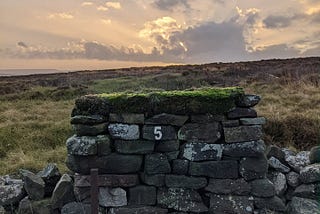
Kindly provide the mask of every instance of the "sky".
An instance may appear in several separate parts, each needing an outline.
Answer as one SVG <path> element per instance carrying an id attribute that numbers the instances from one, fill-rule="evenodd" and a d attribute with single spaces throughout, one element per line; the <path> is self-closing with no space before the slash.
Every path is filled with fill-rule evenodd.
<path id="1" fill-rule="evenodd" d="M 320 0 L 186 0 L 121 0 L 115 1 L 93 0 L 0 0 L 0 69 L 37 68 L 49 68 L 67 70 L 100 69 L 123 67 L 157 65 L 244 61 L 277 58 L 285 58 L 315 56 L 320 56 Z"/>

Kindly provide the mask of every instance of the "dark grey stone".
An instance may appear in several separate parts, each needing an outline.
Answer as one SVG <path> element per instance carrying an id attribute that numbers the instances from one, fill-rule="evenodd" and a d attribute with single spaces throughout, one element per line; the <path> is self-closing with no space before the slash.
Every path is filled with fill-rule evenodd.
<path id="1" fill-rule="evenodd" d="M 264 157 L 266 156 L 262 156 L 257 158 L 252 157 L 242 158 L 240 162 L 240 168 L 239 170 L 242 177 L 246 180 L 248 180 L 261 179 L 266 177 L 266 175 L 268 168 L 268 163 L 266 158 Z"/>
<path id="2" fill-rule="evenodd" d="M 244 108 L 236 107 L 229 111 L 227 115 L 228 119 L 232 119 L 247 118 L 253 118 L 257 117 L 257 113 L 254 109 L 248 108 Z"/>
<path id="3" fill-rule="evenodd" d="M 112 174 L 102 174 L 104 175 L 99 175 L 98 181 L 98 185 L 101 187 L 130 187 L 135 186 L 140 183 L 139 182 L 139 178 L 137 174 L 122 174 L 118 175 Z M 74 176 L 74 186 L 77 187 L 90 187 L 91 185 L 91 176 L 89 175 L 81 175 L 77 174 L 75 175 Z"/>
<path id="4" fill-rule="evenodd" d="M 21 214 L 33 214 L 32 204 L 30 200 L 29 201 L 28 197 L 26 197 L 19 202 L 18 212 L 16 213 Z M 5 211 L 1 212 L 1 211 L 0 209 L 0 214 L 5 214 Z"/>
<path id="5" fill-rule="evenodd" d="M 139 139 L 140 135 L 140 133 L 139 126 L 134 124 L 129 124 L 131 125 L 119 123 L 115 123 L 113 124 L 109 124 L 108 129 L 110 134 L 113 139 L 131 140 L 135 140 Z"/>
<path id="6" fill-rule="evenodd" d="M 148 186 L 141 185 L 137 186 L 136 186 L 129 189 L 129 205 L 155 205 L 156 203 L 156 195 L 157 195 L 156 191 L 156 187 L 152 186 Z"/>
<path id="7" fill-rule="evenodd" d="M 161 206 L 179 211 L 188 212 L 196 212 L 198 213 L 203 212 L 207 212 L 208 208 L 205 206 L 199 193 L 194 190 L 189 189 L 177 188 L 159 188 L 157 194 L 157 203 Z"/>
<path id="8" fill-rule="evenodd" d="M 159 140 L 163 141 L 170 140 L 176 140 L 177 138 L 177 134 L 175 129 L 173 126 L 163 125 L 159 126 L 149 125 L 144 125 L 142 131 L 143 138 L 149 140 Z"/>
<path id="9" fill-rule="evenodd" d="M 156 141 L 155 147 L 155 151 L 158 152 L 168 152 L 175 151 L 179 150 L 180 142 L 177 140 L 172 140 L 168 141 Z"/>
<path id="10" fill-rule="evenodd" d="M 252 194 L 253 196 L 262 197 L 271 197 L 275 196 L 276 192 L 275 191 L 275 187 L 274 187 L 272 182 L 268 179 L 257 179 L 255 180 L 250 182 L 252 189 Z"/>
<path id="11" fill-rule="evenodd" d="M 61 210 L 61 214 L 86 214 L 91 213 L 91 209 L 90 204 L 85 204 L 78 202 L 72 202 L 63 206 Z"/>
<path id="12" fill-rule="evenodd" d="M 24 187 L 28 195 L 31 200 L 40 200 L 44 198 L 45 194 L 45 183 L 42 178 L 27 170 L 20 170 L 20 174 L 22 175 L 24 183 Z"/>
<path id="13" fill-rule="evenodd" d="M 220 160 L 222 156 L 222 154 L 223 148 L 221 144 L 217 144 L 197 143 L 187 143 L 183 146 L 182 155 L 181 153 L 182 158 L 184 158 L 191 161 L 195 161 L 212 160 Z"/>
<path id="14" fill-rule="evenodd" d="M 292 187 L 296 187 L 300 185 L 301 183 L 300 179 L 299 178 L 299 174 L 293 171 L 292 171 L 287 174 L 286 175 L 287 184 Z"/>
<path id="15" fill-rule="evenodd" d="M 320 180 L 320 163 L 315 163 L 317 164 L 314 164 L 307 166 L 300 171 L 300 175 L 299 179 L 304 183 L 308 183 L 319 182 Z"/>
<path id="16" fill-rule="evenodd" d="M 268 147 L 267 148 L 267 157 L 269 160 L 272 156 L 273 157 L 279 160 L 283 164 L 285 164 L 286 163 L 285 158 L 285 154 L 283 150 L 282 152 L 282 149 L 277 146 L 273 145 L 272 145 Z"/>
<path id="17" fill-rule="evenodd" d="M 107 131 L 107 123 L 102 123 L 100 124 L 92 125 L 78 124 L 74 124 L 72 125 L 73 129 L 77 136 L 94 136 L 108 132 Z"/>
<path id="18" fill-rule="evenodd" d="M 166 125 L 181 126 L 188 120 L 188 116 L 180 115 L 176 115 L 164 113 L 156 115 L 151 118 L 146 119 L 145 124 L 158 125 Z"/>
<path id="19" fill-rule="evenodd" d="M 269 172 L 267 176 L 269 176 L 268 177 L 274 185 L 275 190 L 276 194 L 276 195 L 281 196 L 284 194 L 287 189 L 286 177 L 283 173 L 275 171 L 273 172 Z"/>
<path id="20" fill-rule="evenodd" d="M 163 208 L 151 206 L 126 206 L 124 207 L 114 208 L 110 208 L 108 214 L 167 214 L 168 212 L 168 210 Z"/>
<path id="21" fill-rule="evenodd" d="M 221 135 L 220 126 L 218 122 L 214 122 L 212 123 L 205 124 L 195 123 L 190 123 L 186 124 L 179 130 L 178 135 L 178 139 L 180 140 L 196 142 L 198 141 L 202 142 L 211 143 L 217 142 L 216 141 L 221 138 Z"/>
<path id="22" fill-rule="evenodd" d="M 282 200 L 279 197 L 275 196 L 274 197 L 268 198 L 264 198 L 254 197 L 254 205 L 259 209 L 267 209 L 275 211 L 279 211 L 282 212 L 286 210 L 286 207 Z"/>
<path id="23" fill-rule="evenodd" d="M 297 187 L 296 188 L 293 193 L 292 195 L 298 197 L 307 198 L 311 199 L 318 200 L 320 196 L 320 184 L 318 183 L 314 183 L 316 184 L 303 184 Z"/>
<path id="24" fill-rule="evenodd" d="M 109 155 L 97 157 L 98 156 L 80 156 L 68 155 L 67 161 L 67 165 L 69 169 L 75 172 L 86 175 L 90 173 L 90 169 L 94 168 L 98 168 L 100 173 L 117 174 L 122 174 L 138 172 L 141 168 L 143 157 L 140 155 L 125 155 L 113 153 Z"/>
<path id="25" fill-rule="evenodd" d="M 270 157 L 268 161 L 269 167 L 270 167 L 276 170 L 277 171 L 281 172 L 286 173 L 290 172 L 290 168 L 285 165 L 281 163 L 281 161 L 274 157 Z"/>
<path id="26" fill-rule="evenodd" d="M 289 166 L 294 170 L 299 173 L 302 169 L 310 164 L 309 156 L 310 152 L 311 151 L 301 151 L 294 155 L 290 155 L 286 156 L 286 161 Z"/>
<path id="27" fill-rule="evenodd" d="M 169 173 L 171 172 L 171 168 L 170 164 L 166 155 L 161 153 L 157 153 L 153 154 L 149 154 L 145 156 L 145 164 L 144 169 L 145 173 L 150 174 L 148 175 L 155 174 L 162 174 Z"/>
<path id="28" fill-rule="evenodd" d="M 222 179 L 234 178 L 234 179 L 239 177 L 238 172 L 238 165 L 237 161 L 233 161 L 231 160 L 229 161 L 215 161 L 195 162 L 190 162 L 189 170 L 189 174 L 191 175 L 198 176 L 206 176 L 214 178 L 224 178 Z"/>
<path id="29" fill-rule="evenodd" d="M 240 179 L 210 179 L 209 182 L 208 186 L 205 189 L 205 190 L 215 194 L 220 194 L 227 195 L 225 194 L 236 195 L 249 195 L 251 191 L 251 185 L 242 178 Z"/>
<path id="30" fill-rule="evenodd" d="M 163 153 L 167 156 L 168 161 L 170 162 L 178 158 L 179 154 L 179 151 L 173 151 L 171 152 L 167 152 Z"/>
<path id="31" fill-rule="evenodd" d="M 161 187 L 165 185 L 165 174 L 160 174 L 150 175 L 143 173 L 142 174 L 141 172 L 140 177 L 143 183 L 144 183 L 148 185 L 156 186 L 157 187 Z"/>
<path id="32" fill-rule="evenodd" d="M 240 124 L 239 120 L 225 120 L 227 121 L 222 121 L 222 126 L 225 127 L 236 127 L 240 125 Z"/>
<path id="33" fill-rule="evenodd" d="M 64 174 L 59 181 L 56 186 L 51 197 L 52 209 L 61 209 L 65 204 L 76 201 L 73 189 L 73 183 L 72 179 L 68 174 Z"/>
<path id="34" fill-rule="evenodd" d="M 154 150 L 155 143 L 154 141 L 140 140 L 127 141 L 121 140 L 115 140 L 114 145 L 115 149 L 118 153 L 129 154 L 148 154 L 153 152 Z"/>
<path id="35" fill-rule="evenodd" d="M 165 183 L 167 187 L 172 188 L 180 188 L 199 189 L 205 187 L 207 184 L 207 179 L 203 177 L 191 177 L 183 175 L 166 175 L 165 179 Z"/>
<path id="36" fill-rule="evenodd" d="M 241 96 L 236 102 L 236 105 L 242 107 L 252 107 L 258 104 L 261 99 L 261 97 L 257 95 L 251 95 L 247 94 L 249 95 L 245 95 Z"/>
<path id="37" fill-rule="evenodd" d="M 46 198 L 38 201 L 32 201 L 32 205 L 33 213 L 31 214 L 50 214 L 55 213 L 52 211 L 52 207 L 51 200 L 50 198 Z"/>
<path id="38" fill-rule="evenodd" d="M 0 206 L 9 206 L 18 204 L 21 199 L 23 199 L 26 194 L 22 183 L 19 184 L 1 185 L 0 186 Z"/>
<path id="39" fill-rule="evenodd" d="M 111 113 L 109 117 L 109 121 L 112 122 L 118 123 L 135 124 L 143 124 L 144 122 L 144 114 L 137 114 L 125 113 L 117 114 Z"/>
<path id="40" fill-rule="evenodd" d="M 266 123 L 266 119 L 263 117 L 259 117 L 255 118 L 240 118 L 240 123 L 243 125 L 264 125 Z"/>
<path id="41" fill-rule="evenodd" d="M 229 213 L 246 214 L 250 214 L 252 213 L 254 208 L 253 203 L 253 201 L 247 196 L 241 196 L 221 195 L 217 195 L 211 194 L 210 197 L 210 213 Z"/>
<path id="42" fill-rule="evenodd" d="M 206 114 L 202 114 L 200 115 L 191 115 L 190 120 L 191 123 L 208 123 L 224 121 L 225 120 L 225 116 L 223 115 L 218 115 Z"/>
<path id="43" fill-rule="evenodd" d="M 188 173 L 189 165 L 189 161 L 187 160 L 175 159 L 177 160 L 173 160 L 172 165 L 172 173 L 175 174 L 186 175 Z"/>
<path id="44" fill-rule="evenodd" d="M 222 128 L 224 129 L 225 142 L 228 143 L 234 143 L 252 141 L 256 141 L 262 138 L 263 135 L 262 128 L 260 125 L 255 125 L 253 126 L 248 126 L 230 127 L 226 127 Z"/>
<path id="45" fill-rule="evenodd" d="M 265 144 L 263 140 L 259 140 L 257 141 L 253 141 L 238 143 L 225 144 L 224 147 L 223 151 L 223 155 L 234 157 L 258 157 L 264 154 L 266 148 Z"/>
<path id="46" fill-rule="evenodd" d="M 100 115 L 78 115 L 71 117 L 70 123 L 72 124 L 76 124 L 93 125 L 100 124 L 106 122 L 106 118 Z"/>
<path id="47" fill-rule="evenodd" d="M 310 152 L 309 159 L 311 164 L 318 163 L 320 163 L 320 146 L 316 146 L 312 148 Z"/>
<path id="48" fill-rule="evenodd" d="M 45 184 L 45 195 L 47 196 L 51 196 L 54 189 L 58 181 L 60 180 L 61 176 L 61 175 L 58 168 L 56 164 L 52 163 L 49 163 L 43 170 L 36 174 L 39 176 L 44 180 Z"/>
<path id="49" fill-rule="evenodd" d="M 308 199 L 296 197 L 293 197 L 291 202 L 288 204 L 288 208 L 287 213 L 294 214 L 320 214 L 320 205 L 319 201 L 315 200 Z"/>
<path id="50" fill-rule="evenodd" d="M 99 190 L 99 205 L 103 207 L 116 207 L 123 206 L 127 205 L 127 195 L 125 190 L 121 188 L 114 188 L 104 187 L 100 187 Z"/>

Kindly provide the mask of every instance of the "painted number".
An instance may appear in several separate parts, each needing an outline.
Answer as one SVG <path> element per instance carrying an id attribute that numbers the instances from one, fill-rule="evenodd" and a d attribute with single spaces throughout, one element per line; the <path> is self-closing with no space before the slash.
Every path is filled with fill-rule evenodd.
<path id="1" fill-rule="evenodd" d="M 161 126 L 155 126 L 154 129 L 155 140 L 161 140 L 162 138 Z"/>

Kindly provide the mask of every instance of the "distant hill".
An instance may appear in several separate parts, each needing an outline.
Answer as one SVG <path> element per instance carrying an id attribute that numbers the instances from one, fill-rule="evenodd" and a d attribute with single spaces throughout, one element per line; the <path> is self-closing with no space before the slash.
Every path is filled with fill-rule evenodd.
<path id="1" fill-rule="evenodd" d="M 57 73 L 66 72 L 64 71 L 63 71 L 55 69 L 0 69 L 0 76 L 19 76 L 23 75 L 40 74 L 48 74 Z"/>

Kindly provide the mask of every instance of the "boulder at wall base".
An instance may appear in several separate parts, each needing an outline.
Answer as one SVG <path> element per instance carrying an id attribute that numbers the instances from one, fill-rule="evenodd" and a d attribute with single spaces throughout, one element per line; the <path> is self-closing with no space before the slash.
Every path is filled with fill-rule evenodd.
<path id="1" fill-rule="evenodd" d="M 94 168 L 98 168 L 99 173 L 116 174 L 122 174 L 137 172 L 141 169 L 142 161 L 143 157 L 139 155 L 124 155 L 113 153 L 107 156 L 95 157 L 97 156 L 80 156 L 68 155 L 67 161 L 67 165 L 69 169 L 75 172 L 86 175 L 86 174 L 90 174 L 90 169 Z"/>
<path id="2" fill-rule="evenodd" d="M 245 118 L 253 118 L 257 117 L 257 112 L 253 109 L 249 108 L 245 108 L 237 107 L 235 108 L 234 108 L 230 111 L 228 113 L 228 119 L 232 119 Z"/>
<path id="3" fill-rule="evenodd" d="M 280 172 L 286 173 L 290 172 L 290 168 L 285 165 L 281 163 L 281 161 L 274 157 L 270 157 L 268 161 L 270 167 Z"/>
<path id="4" fill-rule="evenodd" d="M 45 199 L 37 201 L 32 201 L 26 197 L 22 200 L 20 201 L 18 209 L 18 214 L 50 214 L 52 213 L 51 200 L 49 199 Z"/>
<path id="5" fill-rule="evenodd" d="M 213 143 L 220 139 L 221 137 L 221 130 L 220 126 L 218 122 L 213 122 L 211 123 L 206 124 L 196 123 L 188 123 L 183 126 L 182 126 L 178 132 L 178 138 L 179 140 L 190 141 L 196 142 L 197 141 L 209 143 Z"/>
<path id="6" fill-rule="evenodd" d="M 45 184 L 45 196 L 51 196 L 54 189 L 58 181 L 60 180 L 61 176 L 61 175 L 58 168 L 56 164 L 50 163 L 43 169 L 43 170 L 36 174 L 39 176 L 44 180 Z"/>
<path id="7" fill-rule="evenodd" d="M 115 208 L 110 208 L 108 214 L 167 214 L 168 212 L 168 210 L 163 208 L 151 206 L 138 206 L 134 205 L 136 206 L 127 206 Z"/>
<path id="8" fill-rule="evenodd" d="M 157 194 L 157 203 L 161 206 L 179 211 L 188 212 L 206 212 L 209 210 L 208 209 L 204 204 L 201 197 L 198 192 L 189 189 L 175 188 L 159 188 Z"/>
<path id="9" fill-rule="evenodd" d="M 139 127 L 138 125 L 132 124 L 131 125 L 127 124 L 116 123 L 114 124 L 109 124 L 108 129 L 111 136 L 114 139 L 131 140 L 135 140 L 139 139 L 140 134 Z"/>
<path id="10" fill-rule="evenodd" d="M 307 198 L 316 200 L 319 199 L 320 195 L 320 185 L 319 183 L 315 183 L 313 184 L 303 184 L 297 187 L 296 188 L 292 194 L 294 196 L 303 198 Z"/>
<path id="11" fill-rule="evenodd" d="M 165 183 L 167 187 L 176 188 L 184 188 L 195 189 L 199 189 L 205 187 L 207 184 L 207 179 L 202 177 L 191 177 L 183 175 L 166 175 L 165 179 Z"/>
<path id="12" fill-rule="evenodd" d="M 318 201 L 304 198 L 294 197 L 293 197 L 291 201 L 288 205 L 287 213 L 294 214 L 320 214 L 320 204 Z"/>
<path id="13" fill-rule="evenodd" d="M 207 187 L 205 187 L 205 190 L 215 194 L 219 194 L 226 195 L 228 194 L 233 195 L 249 195 L 251 192 L 251 185 L 242 178 L 238 179 L 210 179 Z"/>
<path id="14" fill-rule="evenodd" d="M 18 184 L 4 185 L 0 185 L 0 206 L 9 206 L 18 204 L 21 199 L 23 199 L 26 194 L 22 183 Z"/>
<path id="15" fill-rule="evenodd" d="M 286 176 L 283 173 L 275 171 L 276 172 L 269 172 L 267 176 L 271 181 L 274 185 L 276 195 L 280 196 L 284 194 L 286 192 L 287 188 Z"/>
<path id="16" fill-rule="evenodd" d="M 252 213 L 254 208 L 253 204 L 253 200 L 248 196 L 238 196 L 222 195 L 218 195 L 210 194 L 210 213 L 231 213 L 244 214 L 248 214 Z"/>
<path id="17" fill-rule="evenodd" d="M 240 161 L 240 168 L 239 170 L 242 177 L 246 180 L 248 180 L 261 179 L 266 177 L 266 175 L 268 168 L 268 163 L 266 158 L 264 157 L 266 156 L 262 156 L 257 158 L 250 157 L 252 158 L 242 158 Z"/>
<path id="18" fill-rule="evenodd" d="M 225 179 L 232 178 L 234 179 L 239 177 L 238 172 L 238 165 L 237 161 L 227 160 L 225 161 L 214 161 L 194 162 L 190 162 L 189 170 L 189 174 L 191 175 L 198 176 L 206 176 L 214 178 L 220 178 Z"/>
<path id="19" fill-rule="evenodd" d="M 20 170 L 20 174 L 23 176 L 24 186 L 25 189 L 28 195 L 31 200 L 39 200 L 44 198 L 45 194 L 45 183 L 42 178 L 27 170 Z"/>
<path id="20" fill-rule="evenodd" d="M 60 209 L 67 203 L 75 201 L 75 197 L 74 195 L 72 178 L 67 174 L 64 174 L 59 181 L 56 186 L 53 192 L 51 199 L 52 209 Z"/>
<path id="21" fill-rule="evenodd" d="M 320 163 L 316 163 L 318 164 L 314 164 L 307 166 L 300 171 L 300 177 L 299 175 L 300 180 L 304 183 L 308 183 L 319 182 L 320 180 Z"/>

